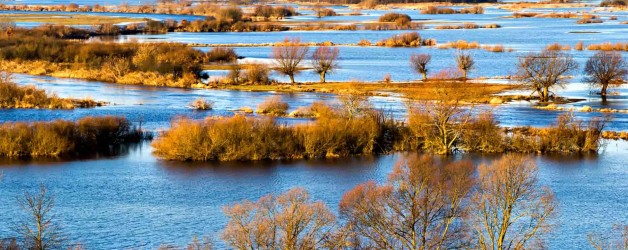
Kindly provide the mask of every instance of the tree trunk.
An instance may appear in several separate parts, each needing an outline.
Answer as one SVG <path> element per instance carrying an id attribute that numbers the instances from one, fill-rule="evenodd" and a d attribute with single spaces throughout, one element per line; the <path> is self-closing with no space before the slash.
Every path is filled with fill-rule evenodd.
<path id="1" fill-rule="evenodd" d="M 467 70 L 463 70 L 463 78 L 466 82 L 467 78 Z"/>
<path id="2" fill-rule="evenodd" d="M 423 81 L 427 81 L 427 75 L 424 71 L 424 73 L 422 73 L 423 77 Z"/>
<path id="3" fill-rule="evenodd" d="M 548 87 L 544 87 L 543 90 L 542 96 L 541 98 L 541 102 L 548 102 L 549 100 L 549 89 Z"/>
<path id="4" fill-rule="evenodd" d="M 320 75 L 320 81 L 321 83 L 325 83 L 326 81 L 326 72 L 321 72 Z"/>
<path id="5" fill-rule="evenodd" d="M 293 84 L 295 83 L 294 77 L 294 74 L 289 74 L 289 77 L 292 85 Z"/>
<path id="6" fill-rule="evenodd" d="M 607 100 L 607 90 L 608 84 L 603 84 L 602 86 L 601 93 L 602 101 L 605 103 Z"/>

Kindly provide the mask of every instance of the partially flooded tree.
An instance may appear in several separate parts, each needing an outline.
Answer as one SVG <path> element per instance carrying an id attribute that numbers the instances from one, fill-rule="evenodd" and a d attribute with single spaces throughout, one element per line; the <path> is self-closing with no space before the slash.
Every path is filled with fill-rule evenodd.
<path id="1" fill-rule="evenodd" d="M 304 189 L 296 188 L 278 196 L 269 195 L 261 198 L 256 202 L 245 201 L 228 207 L 224 209 L 229 221 L 223 233 L 223 238 L 230 247 L 237 249 L 287 249 L 291 250 L 302 249 L 313 249 L 320 248 L 331 234 L 331 230 L 335 222 L 335 217 L 322 202 L 311 202 L 308 194 Z"/>
<path id="2" fill-rule="evenodd" d="M 426 81 L 427 79 L 427 75 L 428 71 L 427 66 L 431 60 L 431 55 L 427 54 L 412 54 L 410 58 L 410 65 L 414 71 L 423 76 L 423 80 Z"/>
<path id="3" fill-rule="evenodd" d="M 464 129 L 471 120 L 471 115 L 470 108 L 463 107 L 462 102 L 467 93 L 453 91 L 449 88 L 444 88 L 454 84 L 445 82 L 440 84 L 444 87 L 433 92 L 433 95 L 436 100 L 422 102 L 417 105 L 411 105 L 409 109 L 408 126 L 412 132 L 422 144 L 422 149 L 439 154 L 450 154 L 454 152 L 461 141 L 463 135 Z"/>
<path id="4" fill-rule="evenodd" d="M 569 54 L 558 51 L 551 51 L 545 50 L 538 53 L 531 53 L 525 57 L 519 59 L 518 67 L 518 71 L 515 78 L 520 81 L 526 86 L 538 94 L 541 102 L 549 102 L 550 90 L 557 86 L 562 86 L 567 83 L 565 76 L 570 72 L 578 68 L 578 64 Z"/>
<path id="5" fill-rule="evenodd" d="M 491 164 L 484 164 L 479 167 L 479 173 L 477 191 L 472 200 L 474 216 L 473 224 L 477 249 L 526 249 L 543 248 L 543 235 L 550 230 L 552 225 L 551 220 L 555 214 L 557 205 L 553 194 L 549 188 L 540 186 L 538 182 L 537 168 L 532 159 L 517 155 L 507 155 Z"/>
<path id="6" fill-rule="evenodd" d="M 584 72 L 588 76 L 584 79 L 593 86 L 602 88 L 601 89 L 600 93 L 604 102 L 606 101 L 607 95 L 607 90 L 609 86 L 618 86 L 625 83 L 625 78 L 628 73 L 628 65 L 619 52 L 615 52 L 599 51 L 587 60 Z"/>
<path id="7" fill-rule="evenodd" d="M 63 239 L 60 228 L 55 220 L 56 218 L 52 213 L 55 203 L 54 196 L 50 194 L 47 188 L 42 185 L 37 193 L 25 192 L 23 197 L 18 200 L 20 205 L 27 214 L 22 223 L 18 225 L 17 231 L 23 235 L 24 239 L 24 244 L 27 249 L 43 250 L 48 249 L 60 249 Z"/>
<path id="8" fill-rule="evenodd" d="M 467 231 L 463 222 L 463 218 L 467 211 L 468 200 L 473 186 L 473 165 L 469 162 L 458 162 L 442 165 L 436 164 L 431 156 L 410 157 L 398 163 L 389 177 L 388 182 L 384 185 L 378 185 L 373 182 L 368 182 L 360 185 L 345 194 L 340 204 L 340 211 L 347 221 L 346 230 L 354 232 L 354 236 L 348 238 L 349 244 L 358 249 L 455 249 L 467 246 Z"/>
<path id="9" fill-rule="evenodd" d="M 339 67 L 337 61 L 339 53 L 339 48 L 332 48 L 328 46 L 319 46 L 313 53 L 311 59 L 311 63 L 314 71 L 320 75 L 320 82 L 325 84 L 326 80 L 326 74 L 333 71 L 335 69 Z"/>
<path id="10" fill-rule="evenodd" d="M 293 84 L 295 83 L 294 76 L 296 74 L 301 70 L 300 65 L 302 61 L 306 56 L 309 48 L 300 44 L 300 40 L 297 38 L 290 39 L 286 38 L 284 41 L 276 45 L 272 49 L 272 54 L 271 56 L 274 60 L 276 69 L 275 70 L 282 74 L 289 76 L 291 83 Z"/>
<path id="11" fill-rule="evenodd" d="M 341 105 L 341 110 L 347 118 L 351 119 L 356 117 L 362 114 L 367 111 L 372 109 L 372 106 L 366 94 L 358 90 L 353 86 L 344 94 L 339 96 L 338 97 L 339 101 Z"/>
<path id="12" fill-rule="evenodd" d="M 468 71 L 473 70 L 475 66 L 475 62 L 470 54 L 461 51 L 457 54 L 456 59 L 457 66 L 463 73 L 463 79 L 465 80 L 467 79 Z"/>

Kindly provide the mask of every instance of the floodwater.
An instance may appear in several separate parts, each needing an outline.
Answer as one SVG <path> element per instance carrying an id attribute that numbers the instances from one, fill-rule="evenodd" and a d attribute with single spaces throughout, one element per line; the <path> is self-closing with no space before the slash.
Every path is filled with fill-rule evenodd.
<path id="1" fill-rule="evenodd" d="M 211 235 L 219 248 L 226 248 L 219 238 L 226 221 L 221 209 L 226 205 L 246 199 L 254 200 L 269 193 L 280 193 L 297 186 L 306 188 L 315 200 L 322 200 L 335 212 L 343 194 L 358 184 L 370 180 L 383 182 L 402 154 L 330 160 L 230 163 L 185 163 L 161 161 L 152 156 L 150 142 L 124 147 L 119 156 L 67 161 L 0 161 L 0 171 L 3 175 L 0 187 L 0 238 L 16 235 L 11 230 L 21 215 L 15 199 L 26 190 L 33 190 L 44 182 L 57 197 L 56 214 L 70 241 L 81 243 L 89 249 L 117 249 L 140 248 L 153 249 L 164 243 L 184 245 L 195 236 Z M 183 116 L 199 119 L 209 116 L 229 116 L 242 106 L 254 107 L 269 96 L 278 95 L 294 109 L 321 100 L 332 103 L 337 102 L 335 95 L 316 93 L 299 93 L 289 94 L 219 90 L 193 90 L 159 87 L 119 85 L 39 76 L 15 75 L 15 81 L 22 85 L 32 84 L 63 97 L 86 98 L 109 102 L 108 106 L 89 109 L 63 110 L 0 110 L 0 122 L 66 119 L 75 120 L 85 116 L 118 115 L 125 116 L 133 123 L 151 131 L 167 130 L 172 119 Z M 605 141 L 605 146 L 598 156 L 536 156 L 541 183 L 550 186 L 559 201 L 558 225 L 547 241 L 551 249 L 588 249 L 587 233 L 609 231 L 613 224 L 628 224 L 628 142 Z M 462 39 L 487 44 L 500 44 L 513 48 L 515 52 L 495 53 L 478 50 L 471 51 L 478 66 L 471 76 L 500 77 L 514 73 L 517 58 L 555 42 L 572 46 L 579 40 L 586 44 L 625 41 L 628 27 L 618 23 L 628 19 L 626 14 L 600 12 L 605 24 L 576 25 L 575 19 L 505 18 L 510 12 L 490 7 L 484 15 L 421 15 L 416 11 L 398 11 L 412 15 L 413 19 L 430 21 L 427 28 L 442 22 L 462 23 L 467 22 L 501 24 L 502 29 L 452 30 L 418 30 L 423 37 L 434 38 L 440 43 Z M 341 69 L 328 77 L 331 81 L 360 80 L 377 81 L 389 72 L 395 82 L 419 78 L 410 71 L 408 60 L 411 53 L 431 53 L 433 73 L 453 66 L 456 51 L 431 48 L 390 48 L 341 46 Z M 286 37 L 299 37 L 302 41 L 355 43 L 361 39 L 376 41 L 405 31 L 296 31 L 260 33 L 170 33 L 162 35 L 122 36 L 120 43 L 132 38 L 147 41 L 172 41 L 188 43 L 263 43 L 280 41 Z M 503 126 L 548 126 L 564 111 L 537 110 L 527 101 L 497 106 L 481 105 L 474 107 L 474 112 L 492 111 Z M 563 96 L 583 100 L 566 106 L 576 108 L 586 105 L 594 107 L 628 108 L 626 87 L 614 89 L 619 95 L 610 97 L 608 105 L 602 105 L 599 97 L 592 96 L 579 68 L 566 88 L 557 90 Z M 375 107 L 389 111 L 399 119 L 404 119 L 407 110 L 403 99 L 398 97 L 371 97 L 371 101 Z M 247 60 L 269 61 L 270 47 L 237 47 L 236 51 Z M 364 11 L 362 16 L 325 17 L 330 21 L 345 22 L 374 20 L 386 11 Z M 628 114 L 617 113 L 607 125 L 608 130 L 628 131 Z M 196 111 L 188 106 L 199 96 L 216 103 L 213 111 Z M 582 65 L 593 52 L 571 50 L 571 54 Z M 317 75 L 305 72 L 296 78 L 300 81 L 317 81 Z M 492 156 L 458 155 L 479 162 L 492 160 Z M 579 119 L 588 120 L 603 114 L 574 112 Z M 116 1 L 81 0 L 79 4 L 116 4 Z M 298 16 L 285 22 L 314 20 L 312 16 Z M 68 1 L 37 0 L 36 4 L 60 4 Z M 283 118 L 279 122 L 300 123 L 310 120 Z M 334 7 L 340 13 L 349 13 L 348 8 Z M 607 20 L 610 15 L 619 16 L 617 21 Z M 147 18 L 178 18 L 167 15 Z M 562 11 L 580 11 L 576 8 Z"/>

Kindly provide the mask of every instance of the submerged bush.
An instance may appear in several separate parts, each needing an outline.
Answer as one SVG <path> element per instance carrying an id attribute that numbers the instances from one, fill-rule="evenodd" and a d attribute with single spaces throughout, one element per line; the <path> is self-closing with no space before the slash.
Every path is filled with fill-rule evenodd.
<path id="1" fill-rule="evenodd" d="M 117 146 L 129 142 L 137 142 L 142 139 L 150 137 L 150 135 L 143 132 L 139 129 L 131 127 L 129 122 L 123 117 L 107 116 L 103 117 L 86 117 L 75 122 L 60 120 L 49 122 L 43 122 L 25 123 L 21 122 L 0 124 L 0 157 L 15 158 L 34 158 L 68 156 L 84 156 L 100 152 L 110 152 L 113 146 Z"/>
<path id="2" fill-rule="evenodd" d="M 257 110 L 256 112 L 259 114 L 263 114 L 277 116 L 281 116 L 286 115 L 289 108 L 289 105 L 285 102 L 282 101 L 280 97 L 276 96 L 268 98 L 258 105 Z"/>
<path id="3" fill-rule="evenodd" d="M 421 37 L 418 32 L 408 32 L 397 35 L 394 35 L 391 37 L 377 42 L 377 46 L 396 47 L 418 47 L 422 45 L 422 41 Z"/>

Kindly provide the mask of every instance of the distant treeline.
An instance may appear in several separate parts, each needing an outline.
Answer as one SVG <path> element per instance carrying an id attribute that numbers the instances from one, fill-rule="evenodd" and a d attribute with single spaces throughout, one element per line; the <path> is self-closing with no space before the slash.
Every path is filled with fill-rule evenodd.
<path id="1" fill-rule="evenodd" d="M 122 117 L 107 116 L 103 117 L 86 117 L 75 122 L 71 121 L 60 120 L 49 122 L 36 122 L 32 123 L 12 122 L 0 124 L 0 157 L 13 158 L 37 158 L 75 156 L 81 157 L 93 155 L 99 153 L 111 153 L 114 147 L 124 143 L 137 142 L 145 138 L 150 138 L 150 135 L 137 128 L 131 126 L 129 121 Z"/>

